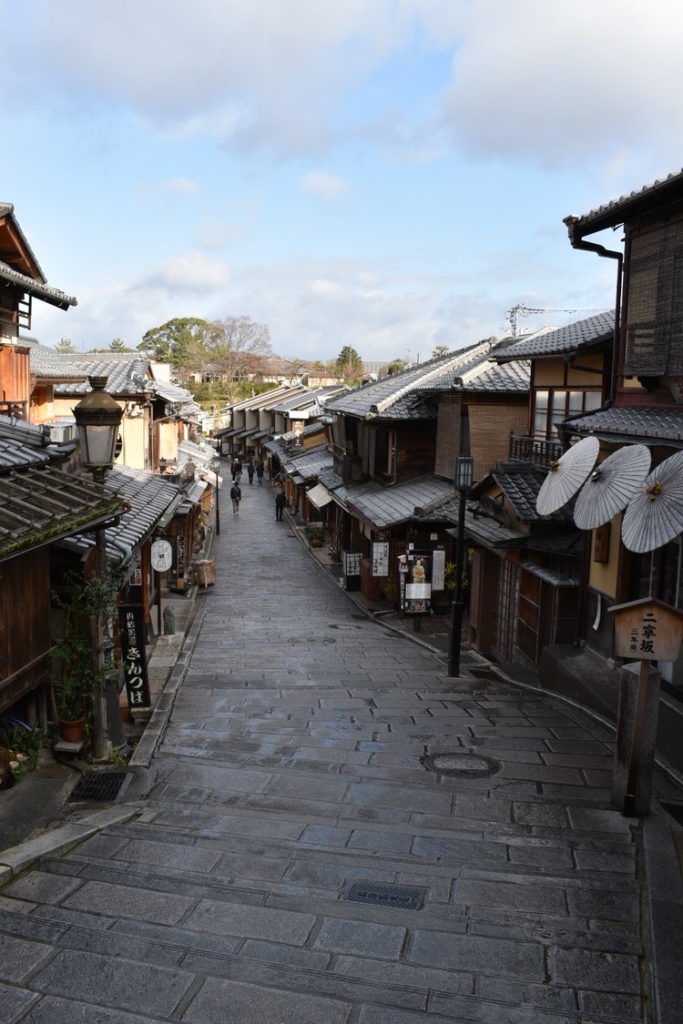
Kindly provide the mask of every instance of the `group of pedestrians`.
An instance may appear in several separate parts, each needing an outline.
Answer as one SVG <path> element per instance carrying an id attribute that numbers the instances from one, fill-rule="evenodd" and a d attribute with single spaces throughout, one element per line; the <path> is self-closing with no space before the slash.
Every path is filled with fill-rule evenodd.
<path id="1" fill-rule="evenodd" d="M 242 493 L 240 483 L 243 471 L 243 467 L 242 460 L 238 457 L 234 457 L 231 463 L 231 474 L 233 482 L 230 492 L 234 516 L 239 517 L 239 508 L 242 497 Z M 265 469 L 263 462 L 259 459 L 255 464 L 253 459 L 249 459 L 246 469 L 249 484 L 252 485 L 255 476 L 259 486 L 262 486 Z M 278 511 L 278 496 L 276 499 L 276 514 Z M 282 519 L 282 514 L 276 515 L 276 519 Z"/>

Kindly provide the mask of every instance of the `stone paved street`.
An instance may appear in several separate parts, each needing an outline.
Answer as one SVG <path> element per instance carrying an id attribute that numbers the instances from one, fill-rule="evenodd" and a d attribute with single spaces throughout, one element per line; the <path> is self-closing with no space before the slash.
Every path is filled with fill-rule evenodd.
<path id="1" fill-rule="evenodd" d="M 246 485 L 239 519 L 224 509 L 222 533 L 214 543 L 218 583 L 207 592 L 192 631 L 194 645 L 163 738 L 152 761 L 148 791 L 120 808 L 128 811 L 66 854 L 53 854 L 6 884 L 0 894 L 0 1024 L 145 1024 L 167 1020 L 197 1024 L 505 1024 L 621 1024 L 649 1020 L 639 864 L 640 826 L 610 807 L 611 732 L 574 709 L 495 679 L 447 678 L 444 659 L 368 619 L 303 551 L 287 521 L 276 523 L 271 488 Z M 425 769 L 425 755 L 477 753 L 480 772 L 443 774 Z M 354 883 L 364 901 L 352 900 Z M 410 896 L 422 906 L 405 907 Z"/>

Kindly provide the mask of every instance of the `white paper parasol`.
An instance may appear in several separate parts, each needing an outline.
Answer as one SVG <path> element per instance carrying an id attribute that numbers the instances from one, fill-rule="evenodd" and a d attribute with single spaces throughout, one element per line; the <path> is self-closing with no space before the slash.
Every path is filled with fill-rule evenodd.
<path id="1" fill-rule="evenodd" d="M 553 463 L 539 491 L 536 502 L 537 512 L 542 515 L 548 515 L 556 511 L 569 501 L 584 482 L 594 466 L 599 450 L 599 443 L 597 438 L 591 436 L 583 439 L 567 450 L 557 462 Z"/>
<path id="2" fill-rule="evenodd" d="M 622 539 L 626 548 L 637 553 L 648 552 L 660 547 L 677 537 L 683 530 L 683 451 L 679 451 L 651 471 L 642 483 L 641 491 L 632 498 L 625 511 L 622 526 Z"/>
<path id="3" fill-rule="evenodd" d="M 610 521 L 616 514 L 625 508 L 641 486 L 650 468 L 651 458 L 649 449 L 643 444 L 621 447 L 595 468 L 578 494 L 574 510 L 574 520 L 577 527 L 585 530 L 595 528 Z"/>

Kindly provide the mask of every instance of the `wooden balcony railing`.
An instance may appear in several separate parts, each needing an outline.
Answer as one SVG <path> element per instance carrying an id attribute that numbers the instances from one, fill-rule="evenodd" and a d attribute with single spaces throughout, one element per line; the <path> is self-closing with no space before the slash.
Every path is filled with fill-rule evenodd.
<path id="1" fill-rule="evenodd" d="M 549 466 L 554 461 L 560 458 L 563 452 L 563 448 L 560 442 L 531 437 L 511 434 L 510 438 L 509 453 L 509 462 L 525 462 L 545 466 Z"/>

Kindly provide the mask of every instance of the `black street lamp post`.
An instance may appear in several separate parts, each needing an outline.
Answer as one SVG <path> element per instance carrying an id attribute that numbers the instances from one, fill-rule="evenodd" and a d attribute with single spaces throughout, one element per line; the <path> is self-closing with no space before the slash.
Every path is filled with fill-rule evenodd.
<path id="1" fill-rule="evenodd" d="M 459 454 L 456 459 L 454 478 L 454 487 L 459 493 L 459 505 L 456 562 L 456 581 L 455 598 L 452 605 L 452 620 L 449 650 L 448 673 L 449 677 L 458 677 L 460 670 L 460 659 L 463 612 L 463 580 L 465 545 L 465 505 L 466 495 L 472 486 L 473 476 L 473 457 Z"/>
<path id="2" fill-rule="evenodd" d="M 89 380 L 92 390 L 72 409 L 78 430 L 83 466 L 92 473 L 96 482 L 104 483 L 106 471 L 112 468 L 115 460 L 115 451 L 123 410 L 105 390 L 108 377 L 92 376 Z M 107 711 L 113 702 L 107 700 L 107 691 L 104 678 L 103 631 L 102 614 L 97 614 L 93 631 L 93 666 L 96 673 L 96 686 L 94 700 L 94 738 L 95 756 L 100 759 L 109 758 L 112 746 Z M 103 577 L 105 570 L 105 541 L 104 526 L 96 529 L 96 545 L 98 557 L 97 573 Z"/>

